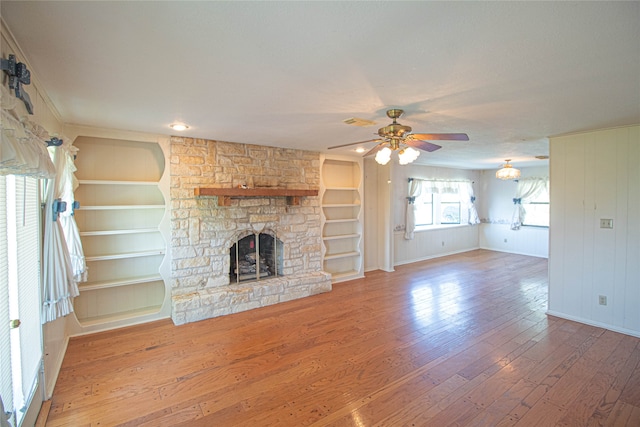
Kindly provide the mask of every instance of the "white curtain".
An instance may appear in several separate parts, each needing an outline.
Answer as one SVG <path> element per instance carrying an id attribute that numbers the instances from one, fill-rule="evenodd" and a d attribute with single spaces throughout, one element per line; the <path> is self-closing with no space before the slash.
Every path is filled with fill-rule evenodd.
<path id="1" fill-rule="evenodd" d="M 422 194 L 460 194 L 461 206 L 465 208 L 469 214 L 468 224 L 478 224 L 480 221 L 474 203 L 475 200 L 472 182 L 467 180 L 442 180 L 434 179 L 426 180 L 410 178 L 409 183 L 405 224 L 405 233 L 404 238 L 407 240 L 413 240 L 415 233 L 415 199 Z"/>
<path id="2" fill-rule="evenodd" d="M 515 197 L 513 198 L 514 208 L 511 224 L 511 230 L 519 230 L 524 220 L 526 214 L 526 210 L 522 203 L 527 203 L 534 199 L 543 192 L 548 190 L 548 177 L 533 177 L 529 178 L 520 178 L 518 182 Z"/>
<path id="3" fill-rule="evenodd" d="M 422 186 L 422 180 L 410 178 L 409 183 L 406 214 L 405 225 L 405 234 L 404 238 L 407 240 L 411 240 L 414 238 L 415 224 L 415 199 L 421 194 Z"/>
<path id="4" fill-rule="evenodd" d="M 65 211 L 60 213 L 59 220 L 62 225 L 65 239 L 70 257 L 74 280 L 77 282 L 83 282 L 87 280 L 87 268 L 84 254 L 80 238 L 79 230 L 76 223 L 74 213 L 74 192 L 79 185 L 74 173 L 77 170 L 74 163 L 74 157 L 79 149 L 66 142 L 69 140 L 65 138 L 62 146 L 57 149 L 61 158 L 59 169 L 58 169 L 60 177 L 59 185 L 60 197 L 67 207 Z"/>
<path id="5" fill-rule="evenodd" d="M 0 85 L 1 102 L 2 106 L 0 121 L 0 175 L 11 175 L 30 176 L 38 178 L 52 178 L 55 174 L 55 168 L 48 154 L 46 141 L 48 134 L 41 126 L 29 121 L 25 118 L 21 121 L 16 118 L 16 114 L 14 110 L 16 106 L 16 100 L 3 85 Z"/>
<path id="6" fill-rule="evenodd" d="M 43 298 L 42 319 L 43 323 L 49 322 L 73 312 L 72 299 L 79 295 L 77 283 L 72 265 L 72 260 L 65 236 L 63 225 L 59 214 L 54 211 L 54 203 L 62 201 L 66 183 L 65 170 L 67 170 L 67 153 L 64 147 L 54 147 L 54 164 L 59 172 L 54 179 L 48 180 L 46 192 L 46 204 L 44 214 L 43 270 Z M 67 204 L 65 212 L 71 210 L 72 206 Z"/>
<path id="7" fill-rule="evenodd" d="M 461 204 L 462 208 L 466 209 L 468 213 L 468 224 L 472 225 L 479 224 L 480 220 L 474 203 L 475 201 L 473 186 L 471 181 L 466 182 L 459 182 L 459 189 Z"/>

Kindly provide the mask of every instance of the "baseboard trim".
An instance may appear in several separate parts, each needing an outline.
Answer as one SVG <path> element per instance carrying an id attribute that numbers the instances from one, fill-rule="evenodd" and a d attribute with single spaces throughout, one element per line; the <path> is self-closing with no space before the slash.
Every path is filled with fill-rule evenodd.
<path id="1" fill-rule="evenodd" d="M 640 331 L 637 331 L 619 327 L 617 326 L 595 321 L 592 320 L 570 315 L 564 313 L 558 312 L 551 310 L 547 310 L 546 314 L 564 319 L 581 323 L 596 327 L 605 329 L 631 336 L 635 337 L 640 338 Z"/>
<path id="2" fill-rule="evenodd" d="M 44 389 L 45 395 L 43 400 L 48 400 L 52 397 L 55 386 L 62 366 L 69 342 L 70 337 L 66 336 L 61 350 L 58 354 L 58 356 L 54 363 L 52 368 L 53 372 L 45 372 L 44 379 L 45 386 Z"/>
<path id="3" fill-rule="evenodd" d="M 439 258 L 452 255 L 468 252 L 475 250 L 483 249 L 479 247 L 475 247 L 473 248 L 468 248 L 461 250 L 443 253 L 436 254 L 431 256 L 422 257 L 414 259 L 408 260 L 404 260 L 399 262 L 395 262 L 394 265 L 395 266 L 403 265 L 423 261 Z"/>
<path id="4" fill-rule="evenodd" d="M 519 255 L 529 256 L 534 257 L 548 259 L 548 255 L 543 255 L 531 253 L 512 251 L 490 247 L 481 246 L 479 249 L 491 250 L 491 251 L 507 253 Z"/>

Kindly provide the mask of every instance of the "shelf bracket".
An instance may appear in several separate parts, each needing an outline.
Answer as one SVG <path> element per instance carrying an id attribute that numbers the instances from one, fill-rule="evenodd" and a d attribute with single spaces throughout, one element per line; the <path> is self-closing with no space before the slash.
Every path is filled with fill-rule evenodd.
<path id="1" fill-rule="evenodd" d="M 225 196 L 221 195 L 219 196 L 218 197 L 218 206 L 231 206 L 231 197 L 229 196 Z"/>

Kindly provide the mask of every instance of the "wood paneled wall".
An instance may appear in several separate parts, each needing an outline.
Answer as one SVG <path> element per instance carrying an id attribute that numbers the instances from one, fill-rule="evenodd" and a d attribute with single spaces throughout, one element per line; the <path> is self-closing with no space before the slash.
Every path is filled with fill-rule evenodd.
<path id="1" fill-rule="evenodd" d="M 547 258 L 549 254 L 549 229 L 541 227 L 521 227 L 518 231 L 511 230 L 510 225 L 506 224 L 488 224 L 484 223 L 479 225 L 479 246 L 483 249 Z"/>
<path id="2" fill-rule="evenodd" d="M 394 255 L 395 265 L 399 265 L 472 250 L 478 248 L 478 226 L 457 226 L 416 232 L 413 240 L 408 240 L 404 239 L 404 232 L 398 232 L 394 233 Z"/>
<path id="3" fill-rule="evenodd" d="M 555 315 L 635 335 L 640 337 L 640 234 L 640 126 L 626 127 L 552 138 L 550 142 L 551 222 L 549 269 L 550 281 L 549 312 Z M 600 228 L 600 219 L 613 219 L 613 229 Z M 599 296 L 607 297 L 607 305 L 599 304 Z"/>

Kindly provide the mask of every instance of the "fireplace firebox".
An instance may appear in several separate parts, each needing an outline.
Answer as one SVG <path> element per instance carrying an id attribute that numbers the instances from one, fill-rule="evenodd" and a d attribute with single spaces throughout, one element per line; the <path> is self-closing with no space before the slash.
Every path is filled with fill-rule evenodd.
<path id="1" fill-rule="evenodd" d="M 261 233 L 257 234 L 250 234 L 238 240 L 230 249 L 230 283 L 236 283 L 262 280 L 282 275 L 283 246 L 281 241 L 274 235 L 267 233 Z"/>

